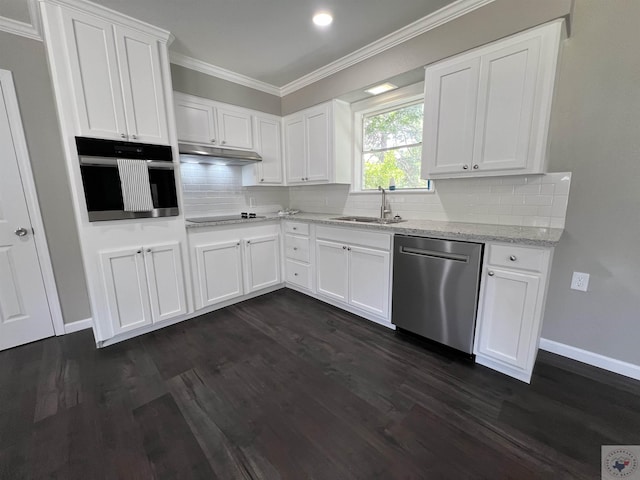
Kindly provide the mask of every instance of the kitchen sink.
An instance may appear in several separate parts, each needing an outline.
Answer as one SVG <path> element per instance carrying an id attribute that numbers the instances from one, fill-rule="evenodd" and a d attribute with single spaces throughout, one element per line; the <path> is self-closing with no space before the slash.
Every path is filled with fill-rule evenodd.
<path id="1" fill-rule="evenodd" d="M 349 222 L 360 223 L 369 223 L 386 224 L 390 224 L 399 223 L 405 221 L 405 220 L 393 218 L 389 219 L 382 219 L 378 217 L 352 216 L 346 216 L 340 217 L 331 218 L 331 220 L 345 221 Z"/>

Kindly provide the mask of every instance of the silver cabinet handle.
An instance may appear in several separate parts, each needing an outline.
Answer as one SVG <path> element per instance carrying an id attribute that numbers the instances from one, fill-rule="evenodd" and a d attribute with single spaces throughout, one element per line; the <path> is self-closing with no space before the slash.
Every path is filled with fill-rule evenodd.
<path id="1" fill-rule="evenodd" d="M 473 169 L 478 169 L 479 167 L 479 165 L 478 164 L 474 164 L 473 167 Z"/>
<path id="2" fill-rule="evenodd" d="M 223 145 L 226 144 L 226 141 L 222 140 L 224 141 L 221 141 L 222 146 Z"/>
<path id="3" fill-rule="evenodd" d="M 350 251 L 351 251 L 351 247 L 348 247 L 347 250 Z"/>
<path id="4" fill-rule="evenodd" d="M 345 251 L 347 247 L 345 246 L 342 247 Z"/>
<path id="5" fill-rule="evenodd" d="M 16 236 L 20 237 L 24 237 L 28 235 L 28 231 L 27 229 L 23 227 L 18 227 L 14 232 Z"/>
<path id="6" fill-rule="evenodd" d="M 137 135 L 133 134 L 131 135 L 132 139 L 135 139 L 133 140 L 137 139 Z"/>
<path id="7" fill-rule="evenodd" d="M 216 143 L 216 139 L 211 139 L 211 143 Z"/>
<path id="8" fill-rule="evenodd" d="M 240 246 L 240 242 L 236 242 L 238 243 L 235 245 Z"/>
<path id="9" fill-rule="evenodd" d="M 468 168 L 468 165 L 463 165 L 462 169 L 463 168 L 465 170 L 469 169 Z"/>
<path id="10" fill-rule="evenodd" d="M 135 253 L 140 254 L 142 253 L 142 250 L 139 250 Z"/>
<path id="11" fill-rule="evenodd" d="M 250 244 L 252 242 L 249 240 L 247 240 L 247 244 Z"/>
<path id="12" fill-rule="evenodd" d="M 488 271 L 488 275 L 490 276 L 494 276 L 495 273 L 492 271 Z"/>
<path id="13" fill-rule="evenodd" d="M 152 251 L 149 247 L 146 251 L 147 253 L 151 253 Z"/>
<path id="14" fill-rule="evenodd" d="M 294 231 L 297 230 L 297 227 L 292 227 L 292 228 Z"/>
<path id="15" fill-rule="evenodd" d="M 294 276 L 298 276 L 298 273 L 294 273 Z"/>
<path id="16" fill-rule="evenodd" d="M 260 182 L 264 182 L 264 178 L 262 178 L 261 177 Z"/>
<path id="17" fill-rule="evenodd" d="M 124 133 L 122 133 L 120 134 L 121 138 L 126 138 L 126 134 Z"/>
<path id="18" fill-rule="evenodd" d="M 509 258 L 510 261 L 516 261 L 517 259 L 518 258 L 514 255 L 511 255 Z"/>
<path id="19" fill-rule="evenodd" d="M 293 250 L 296 251 L 299 249 L 297 247 L 293 247 Z"/>

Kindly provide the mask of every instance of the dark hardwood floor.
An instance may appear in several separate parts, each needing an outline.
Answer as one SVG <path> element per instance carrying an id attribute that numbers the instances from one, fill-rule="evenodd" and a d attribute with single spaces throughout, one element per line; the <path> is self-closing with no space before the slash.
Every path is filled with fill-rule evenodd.
<path id="1" fill-rule="evenodd" d="M 290 290 L 282 290 L 110 347 L 96 350 L 91 332 L 85 331 L 0 352 L 0 478 L 122 479 L 409 479 L 599 479 L 601 444 L 640 444 L 640 383 L 541 351 L 530 386 L 445 352 L 435 352 L 414 340 Z"/>

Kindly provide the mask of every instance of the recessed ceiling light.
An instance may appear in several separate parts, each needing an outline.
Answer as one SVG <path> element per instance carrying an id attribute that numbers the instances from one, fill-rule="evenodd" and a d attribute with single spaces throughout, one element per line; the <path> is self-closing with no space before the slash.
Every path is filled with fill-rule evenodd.
<path id="1" fill-rule="evenodd" d="M 321 26 L 327 26 L 331 24 L 333 20 L 333 18 L 331 14 L 326 12 L 319 12 L 313 16 L 313 21 L 316 25 Z"/>
<path id="2" fill-rule="evenodd" d="M 372 95 L 378 95 L 385 92 L 399 88 L 395 85 L 390 83 L 385 83 L 376 86 L 366 90 L 364 91 Z"/>

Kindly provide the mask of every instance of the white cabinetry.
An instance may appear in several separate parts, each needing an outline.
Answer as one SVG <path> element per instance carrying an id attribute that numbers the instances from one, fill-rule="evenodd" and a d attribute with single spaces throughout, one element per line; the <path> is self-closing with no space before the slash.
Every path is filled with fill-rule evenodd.
<path id="1" fill-rule="evenodd" d="M 254 148 L 251 111 L 241 108 L 185 94 L 174 92 L 176 123 L 178 137 L 181 141 L 219 146 L 227 148 L 250 149 Z"/>
<path id="2" fill-rule="evenodd" d="M 367 318 L 385 324 L 389 323 L 390 287 L 390 279 L 391 271 L 390 256 L 391 238 L 389 234 L 328 227 L 316 227 L 316 239 L 317 291 L 318 295 L 352 307 L 356 313 L 361 312 L 368 314 Z"/>
<path id="3" fill-rule="evenodd" d="M 239 227 L 203 227 L 191 229 L 188 233 L 191 251 L 192 267 L 194 274 L 194 289 L 196 297 L 196 308 L 200 309 L 225 302 L 258 291 L 279 285 L 281 281 L 280 268 L 280 244 L 279 225 L 262 225 L 264 226 L 250 225 Z"/>
<path id="4" fill-rule="evenodd" d="M 563 30 L 563 20 L 558 20 L 427 67 L 425 74 L 425 115 L 423 141 L 422 178 L 435 178 L 542 173 L 546 170 L 548 128 L 558 56 Z"/>
<path id="5" fill-rule="evenodd" d="M 187 313 L 183 268 L 179 243 L 165 244 L 103 251 L 99 253 L 103 279 L 105 283 L 108 307 L 114 332 L 118 334 L 147 325 L 165 320 Z"/>
<path id="6" fill-rule="evenodd" d="M 553 251 L 549 248 L 526 247 L 491 243 L 486 248 L 474 352 L 477 362 L 526 382 L 530 380 L 537 353 L 546 293 L 548 275 Z"/>
<path id="7" fill-rule="evenodd" d="M 352 141 L 351 136 L 352 126 L 349 105 L 336 99 L 284 117 L 285 154 L 286 164 L 286 180 L 288 184 L 343 183 L 351 183 L 351 149 Z"/>
<path id="8" fill-rule="evenodd" d="M 264 185 L 283 185 L 282 152 L 281 119 L 278 117 L 259 113 L 254 116 L 255 150 L 262 156 L 262 161 L 255 164 L 243 167 L 243 186 Z"/>
<path id="9" fill-rule="evenodd" d="M 309 224 L 297 222 L 285 221 L 283 225 L 285 240 L 285 272 L 287 285 L 303 291 L 313 291 L 312 256 L 312 249 Z"/>
<path id="10" fill-rule="evenodd" d="M 44 2 L 43 8 L 49 29 L 57 31 L 53 35 L 65 36 L 64 51 L 72 82 L 72 98 L 75 108 L 78 133 L 84 136 L 167 144 L 169 140 L 164 84 L 161 66 L 161 49 L 166 49 L 166 41 L 144 32 L 66 7 Z"/>

